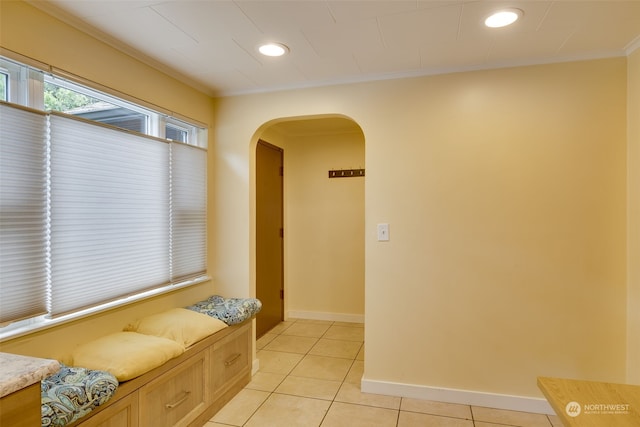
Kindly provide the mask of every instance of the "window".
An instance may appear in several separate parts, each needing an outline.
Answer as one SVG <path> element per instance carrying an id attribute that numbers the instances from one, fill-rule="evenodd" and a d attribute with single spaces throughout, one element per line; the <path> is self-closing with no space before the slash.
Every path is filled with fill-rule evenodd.
<path id="1" fill-rule="evenodd" d="M 185 142 L 188 140 L 189 134 L 189 130 L 183 127 L 173 124 L 168 123 L 165 128 L 165 136 L 166 138 L 174 141 Z"/>
<path id="2" fill-rule="evenodd" d="M 16 62 L 0 57 L 0 73 L 5 83 L 4 94 L 4 98 L 0 98 L 0 101 L 4 101 L 35 108 L 39 110 L 43 110 L 43 72 Z"/>
<path id="3" fill-rule="evenodd" d="M 23 99 L 36 99 L 34 88 L 41 88 L 41 102 L 50 112 L 27 108 L 8 103 L 0 104 L 0 262 L 0 337 L 29 323 L 35 327 L 55 318 L 165 290 L 204 280 L 206 273 L 206 151 L 194 145 L 206 135 L 206 130 L 191 124 L 80 86 L 43 75 L 39 85 L 37 70 L 23 70 L 22 75 L 35 76 L 36 83 L 28 84 Z M 5 93 L 12 93 L 13 72 L 9 71 L 5 78 Z M 143 135 L 150 132 L 155 123 L 167 139 Z"/>
<path id="4" fill-rule="evenodd" d="M 69 80 L 5 58 L 0 57 L 0 99 L 9 102 L 46 111 L 55 111 L 141 133 L 204 148 L 207 148 L 207 132 L 205 128 L 148 108 Z"/>
<path id="5" fill-rule="evenodd" d="M 0 100 L 5 101 L 9 100 L 8 99 L 7 91 L 8 83 L 8 73 L 0 71 Z"/>
<path id="6" fill-rule="evenodd" d="M 124 103 L 107 96 L 64 80 L 51 77 L 45 77 L 44 92 L 44 106 L 47 111 L 56 111 L 134 131 L 144 134 L 152 134 L 149 124 L 152 112 L 140 108 L 136 108 L 128 103 Z M 188 142 L 186 139 L 180 142 Z"/>

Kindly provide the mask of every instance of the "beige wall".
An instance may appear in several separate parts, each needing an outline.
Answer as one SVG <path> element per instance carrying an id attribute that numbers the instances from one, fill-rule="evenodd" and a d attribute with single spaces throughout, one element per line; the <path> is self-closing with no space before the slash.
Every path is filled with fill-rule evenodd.
<path id="1" fill-rule="evenodd" d="M 361 133 L 350 134 L 306 136 L 290 139 L 285 148 L 285 164 L 287 189 L 286 224 L 286 277 L 289 295 L 287 312 L 301 315 L 324 317 L 346 320 L 364 317 L 364 178 L 328 179 L 328 169 L 364 168 L 364 141 Z"/>
<path id="2" fill-rule="evenodd" d="M 392 245 L 367 244 L 366 362 L 365 375 L 367 379 L 528 396 L 540 395 L 535 384 L 537 374 L 623 382 L 625 361 L 625 81 L 625 60 L 617 59 L 442 76 L 423 80 L 421 86 L 402 81 L 385 102 L 399 109 L 383 112 L 375 123 L 384 123 L 384 117 L 396 120 L 385 139 L 398 142 L 384 145 L 365 122 L 367 138 L 367 219 L 386 218 L 393 226 Z M 394 312 L 392 321 L 379 314 Z M 375 173 L 386 166 L 389 174 Z"/>
<path id="3" fill-rule="evenodd" d="M 624 382 L 626 368 L 626 62 L 625 58 L 465 73 L 220 99 L 216 136 L 220 156 L 236 159 L 241 178 L 224 182 L 230 197 L 216 209 L 226 221 L 218 224 L 216 235 L 232 249 L 216 259 L 221 264 L 246 255 L 247 212 L 253 193 L 251 182 L 253 164 L 251 142 L 264 124 L 278 118 L 324 114 L 343 114 L 354 119 L 363 129 L 366 142 L 365 221 L 365 295 L 366 347 L 365 380 L 539 397 L 535 376 L 548 375 Z M 381 244 L 375 240 L 375 223 L 391 223 L 391 242 Z M 231 173 L 230 165 L 220 161 L 215 167 L 219 174 Z M 230 278 L 218 276 L 222 288 L 238 285 Z"/>
<path id="4" fill-rule="evenodd" d="M 328 169 L 364 168 L 364 140 L 361 132 L 352 133 L 287 136 L 285 146 L 285 182 L 286 188 L 285 225 L 285 284 L 287 295 L 288 313 L 299 316 L 348 320 L 363 319 L 364 311 L 364 178 L 328 179 Z"/>
<path id="5" fill-rule="evenodd" d="M 640 384 L 640 48 L 636 48 L 634 52 L 628 57 L 628 109 L 627 114 L 628 136 L 628 151 L 627 155 L 628 177 L 628 258 L 628 303 L 627 307 L 628 317 L 628 328 L 627 379 L 629 383 Z"/>
<path id="6" fill-rule="evenodd" d="M 214 112 L 212 100 L 207 96 L 125 55 L 22 2 L 11 2 L 1 1 L 0 6 L 0 46 L 14 52 L 92 81 L 182 115 L 208 124 L 212 123 Z M 78 321 L 51 328 L 31 335 L 0 343 L 0 351 L 13 352 L 42 357 L 50 357 L 66 360 L 68 354 L 76 345 L 93 337 L 120 330 L 129 322 L 139 317 L 169 308 L 185 306 L 215 293 L 211 281 L 205 283 L 116 309 Z M 89 290 L 91 285 L 89 280 L 87 284 Z"/>

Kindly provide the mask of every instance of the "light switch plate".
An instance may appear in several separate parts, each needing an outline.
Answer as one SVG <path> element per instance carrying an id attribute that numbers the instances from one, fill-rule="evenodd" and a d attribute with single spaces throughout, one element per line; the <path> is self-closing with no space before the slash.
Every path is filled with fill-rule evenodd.
<path id="1" fill-rule="evenodd" d="M 377 240 L 380 241 L 389 241 L 389 224 L 387 223 L 381 223 L 377 225 Z"/>

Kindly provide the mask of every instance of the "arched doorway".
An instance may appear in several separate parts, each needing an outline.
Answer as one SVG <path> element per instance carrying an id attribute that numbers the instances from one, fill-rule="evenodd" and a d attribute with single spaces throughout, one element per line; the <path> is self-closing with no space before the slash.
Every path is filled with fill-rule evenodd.
<path id="1" fill-rule="evenodd" d="M 351 119 L 342 116 L 308 117 L 285 120 L 263 127 L 259 139 L 283 150 L 284 156 L 283 189 L 283 222 L 284 226 L 282 274 L 283 280 L 282 320 L 288 317 L 359 322 L 364 321 L 364 177 L 330 179 L 328 170 L 364 169 L 364 136 L 360 127 Z M 256 294 L 258 298 L 270 280 L 262 276 L 269 268 L 260 267 L 262 261 L 274 255 L 263 251 L 256 240 Z M 269 329 L 263 325 L 268 321 L 257 317 L 257 337 Z M 258 203 L 260 185 L 256 184 L 256 216 L 262 215 Z M 256 218 L 256 239 L 260 234 L 260 224 L 264 218 Z M 275 312 L 274 303 L 268 303 L 267 312 Z M 256 150 L 256 169 L 260 162 Z M 257 170 L 256 179 L 261 179 Z M 277 281 L 278 274 L 272 276 Z"/>

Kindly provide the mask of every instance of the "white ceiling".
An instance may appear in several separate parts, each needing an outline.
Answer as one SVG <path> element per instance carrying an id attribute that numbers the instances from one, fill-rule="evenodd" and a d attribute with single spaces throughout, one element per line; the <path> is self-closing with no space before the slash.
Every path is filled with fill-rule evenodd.
<path id="1" fill-rule="evenodd" d="M 548 1 L 384 0 L 180 0 L 158 1 L 128 0 L 35 0 L 30 3 L 167 73 L 213 95 L 228 95 L 469 70 L 625 55 L 640 45 L 640 0 L 577 1 L 573 0 Z M 484 17 L 500 7 L 516 7 L 525 12 L 523 18 L 511 27 L 493 30 L 483 26 Z M 257 53 L 256 46 L 265 41 L 276 41 L 287 45 L 291 52 L 282 58 L 266 58 Z"/>

